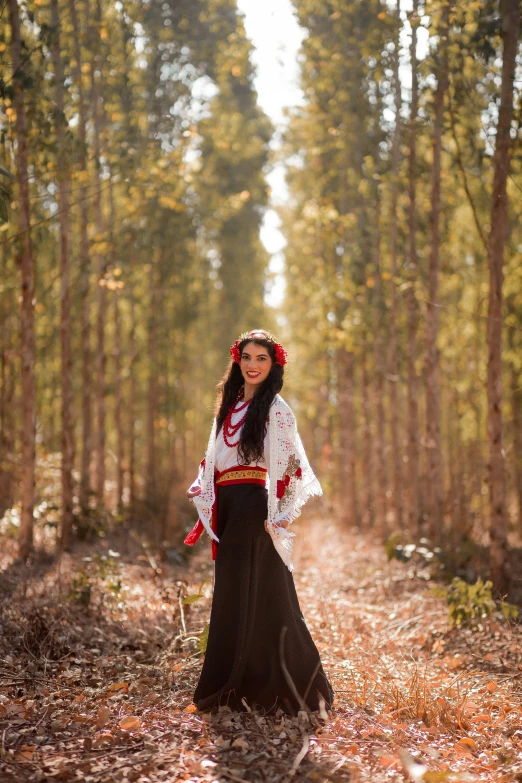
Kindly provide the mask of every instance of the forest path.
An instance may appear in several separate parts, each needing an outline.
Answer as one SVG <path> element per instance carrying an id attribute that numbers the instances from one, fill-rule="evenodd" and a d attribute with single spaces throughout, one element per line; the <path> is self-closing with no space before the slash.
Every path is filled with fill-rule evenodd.
<path id="1" fill-rule="evenodd" d="M 522 781 L 522 634 L 519 627 L 493 619 L 479 632 L 448 628 L 444 600 L 431 594 L 428 574 L 396 561 L 388 562 L 383 548 L 366 535 L 339 530 L 333 523 L 318 519 L 298 521 L 294 575 L 303 614 L 320 651 L 323 663 L 337 696 L 328 720 L 283 717 L 263 718 L 254 713 L 197 714 L 190 700 L 202 662 L 196 646 L 209 614 L 211 582 L 203 584 L 204 597 L 180 608 L 180 597 L 197 594 L 201 583 L 213 575 L 208 542 L 200 543 L 187 565 L 159 565 L 152 551 L 140 549 L 128 535 L 110 541 L 120 557 L 99 560 L 110 548 L 107 542 L 81 547 L 63 558 L 60 568 L 44 558 L 37 570 L 4 564 L 0 589 L 11 597 L 2 604 L 0 651 L 0 780 L 119 781 L 249 781 L 427 781 Z M 75 602 L 70 599 L 70 584 L 74 576 Z"/>

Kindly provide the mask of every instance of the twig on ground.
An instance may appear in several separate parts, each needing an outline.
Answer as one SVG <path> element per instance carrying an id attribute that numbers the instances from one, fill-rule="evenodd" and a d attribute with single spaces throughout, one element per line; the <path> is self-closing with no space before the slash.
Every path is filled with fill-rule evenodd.
<path id="1" fill-rule="evenodd" d="M 298 692 L 294 682 L 286 665 L 284 653 L 284 640 L 287 630 L 287 625 L 282 627 L 280 637 L 280 661 L 282 670 L 288 685 L 300 707 L 300 709 L 306 712 L 309 712 L 306 704 Z"/>

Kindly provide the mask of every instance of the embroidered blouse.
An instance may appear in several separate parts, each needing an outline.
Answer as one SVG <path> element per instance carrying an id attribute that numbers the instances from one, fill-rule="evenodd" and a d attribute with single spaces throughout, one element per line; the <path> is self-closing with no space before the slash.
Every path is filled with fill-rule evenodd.
<path id="1" fill-rule="evenodd" d="M 291 409 L 281 396 L 277 393 L 270 408 L 264 452 L 266 466 L 259 462 L 260 466 L 267 467 L 268 513 L 268 527 L 274 546 L 290 571 L 293 571 L 292 554 L 294 533 L 277 524 L 285 519 L 289 524 L 300 515 L 302 506 L 310 496 L 323 494 L 321 486 L 308 461 L 297 427 L 295 417 Z M 233 454 L 224 452 L 218 445 L 219 437 L 216 419 L 214 419 L 204 460 L 200 464 L 198 476 L 191 488 L 199 486 L 202 492 L 192 498 L 202 523 L 211 539 L 220 540 L 211 528 L 212 508 L 215 499 L 214 476 L 215 469 L 220 471 L 237 463 L 237 449 L 224 448 Z M 236 460 L 229 465 L 229 459 Z"/>

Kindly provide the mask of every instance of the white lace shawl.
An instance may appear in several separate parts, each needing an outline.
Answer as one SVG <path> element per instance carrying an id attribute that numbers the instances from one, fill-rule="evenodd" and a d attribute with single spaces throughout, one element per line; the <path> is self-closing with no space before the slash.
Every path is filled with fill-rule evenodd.
<path id="1" fill-rule="evenodd" d="M 322 495 L 321 487 L 309 464 L 297 427 L 295 417 L 291 409 L 278 393 L 271 406 L 269 416 L 269 433 L 270 453 L 265 455 L 268 471 L 267 487 L 268 491 L 268 527 L 274 546 L 289 570 L 293 571 L 292 554 L 294 533 L 278 525 L 280 521 L 286 520 L 290 523 L 300 515 L 302 506 L 311 495 Z M 204 462 L 200 465 L 198 478 L 202 493 L 192 498 L 202 523 L 211 538 L 219 542 L 211 527 L 212 507 L 215 499 L 214 484 L 215 449 L 217 424 L 214 418 Z"/>

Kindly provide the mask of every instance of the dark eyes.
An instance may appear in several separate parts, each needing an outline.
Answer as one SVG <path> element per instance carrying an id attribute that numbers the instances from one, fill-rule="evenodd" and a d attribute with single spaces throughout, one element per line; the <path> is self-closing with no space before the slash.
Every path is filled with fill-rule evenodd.
<path id="1" fill-rule="evenodd" d="M 260 360 L 265 361 L 269 357 L 263 356 L 258 357 Z M 247 359 L 250 358 L 248 354 L 243 354 L 242 357 L 243 359 Z"/>

